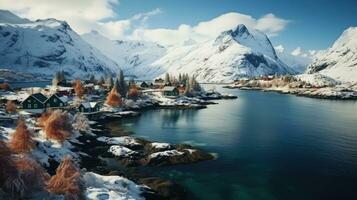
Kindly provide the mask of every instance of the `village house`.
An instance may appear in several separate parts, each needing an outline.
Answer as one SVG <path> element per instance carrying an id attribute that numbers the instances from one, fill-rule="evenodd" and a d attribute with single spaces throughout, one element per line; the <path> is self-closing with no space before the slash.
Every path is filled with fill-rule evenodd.
<path id="1" fill-rule="evenodd" d="M 45 103 L 47 99 L 47 97 L 41 93 L 36 93 L 29 95 L 22 103 L 22 108 L 25 109 L 44 109 L 45 107 Z"/>
<path id="2" fill-rule="evenodd" d="M 141 88 L 149 88 L 149 86 L 144 80 L 140 85 Z"/>
<path id="3" fill-rule="evenodd" d="M 65 96 L 60 96 L 60 94 L 54 94 L 50 96 L 45 102 L 45 107 L 48 108 L 59 108 L 68 106 L 68 98 Z"/>
<path id="4" fill-rule="evenodd" d="M 87 113 L 97 112 L 99 111 L 101 107 L 100 103 L 96 102 L 85 102 L 81 103 L 78 107 L 78 111 L 80 112 Z"/>
<path id="5" fill-rule="evenodd" d="M 179 89 L 178 91 L 177 87 L 169 86 L 165 86 L 162 90 L 163 95 L 165 96 L 169 96 L 173 97 L 174 96 L 178 96 L 179 94 Z"/>

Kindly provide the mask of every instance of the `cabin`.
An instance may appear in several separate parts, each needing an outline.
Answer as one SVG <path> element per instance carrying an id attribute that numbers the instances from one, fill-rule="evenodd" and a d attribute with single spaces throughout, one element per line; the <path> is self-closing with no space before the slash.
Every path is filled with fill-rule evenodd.
<path id="1" fill-rule="evenodd" d="M 41 93 L 34 93 L 27 97 L 22 103 L 22 108 L 25 109 L 44 109 L 45 107 L 45 103 L 47 99 L 47 97 Z"/>
<path id="2" fill-rule="evenodd" d="M 170 86 L 165 86 L 162 90 L 163 95 L 166 96 L 177 96 L 179 95 L 179 91 L 176 87 Z"/>
<path id="3" fill-rule="evenodd" d="M 45 102 L 45 107 L 48 108 L 57 108 L 64 107 L 68 106 L 68 98 L 66 96 L 62 96 L 59 94 L 54 94 L 50 96 Z"/>
<path id="4" fill-rule="evenodd" d="M 97 112 L 99 111 L 101 107 L 99 103 L 97 102 L 83 102 L 85 103 L 81 103 L 78 107 L 78 111 L 81 112 L 86 113 Z"/>
<path id="5" fill-rule="evenodd" d="M 142 88 L 149 88 L 149 86 L 145 81 L 141 83 L 140 86 Z"/>

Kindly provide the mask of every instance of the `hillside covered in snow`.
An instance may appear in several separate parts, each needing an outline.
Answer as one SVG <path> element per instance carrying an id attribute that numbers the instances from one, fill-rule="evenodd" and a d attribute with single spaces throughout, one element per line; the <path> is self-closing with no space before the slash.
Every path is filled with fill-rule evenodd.
<path id="1" fill-rule="evenodd" d="M 8 11 L 0 10 L 0 68 L 5 69 L 9 69 L 21 72 L 30 73 L 36 77 L 45 77 L 51 79 L 55 71 L 64 70 L 67 76 L 73 78 L 79 77 L 84 78 L 92 74 L 98 75 L 114 74 L 120 67 L 113 61 L 104 55 L 98 50 L 87 43 L 75 32 L 71 28 L 66 22 L 54 19 L 50 19 L 31 21 L 19 17 Z"/>
<path id="2" fill-rule="evenodd" d="M 307 69 L 306 74 L 321 74 L 343 82 L 357 82 L 357 31 L 357 27 L 351 27 L 344 31 L 342 35 L 336 41 L 331 48 L 321 55 L 319 55 Z"/>
<path id="3" fill-rule="evenodd" d="M 155 71 L 154 67 L 151 64 L 155 61 L 163 56 L 166 52 L 166 48 L 158 44 L 150 42 L 140 41 L 135 41 L 111 40 L 102 35 L 96 31 L 92 31 L 89 33 L 83 34 L 82 37 L 83 39 L 93 46 L 97 48 L 102 52 L 108 57 L 116 62 L 124 71 L 126 75 L 133 75 L 139 78 L 155 78 L 153 77 L 146 76 L 148 71 Z"/>
<path id="4" fill-rule="evenodd" d="M 233 30 L 229 30 L 221 33 L 216 39 L 200 43 L 193 43 L 191 42 L 186 45 L 173 47 L 169 49 L 167 54 L 152 64 L 171 74 L 186 73 L 196 76 L 198 81 L 205 82 L 231 82 L 241 77 L 250 77 L 263 75 L 284 74 L 292 74 L 297 73 L 280 60 L 276 54 L 275 50 L 267 36 L 263 33 L 257 30 L 251 30 L 241 23 Z"/>

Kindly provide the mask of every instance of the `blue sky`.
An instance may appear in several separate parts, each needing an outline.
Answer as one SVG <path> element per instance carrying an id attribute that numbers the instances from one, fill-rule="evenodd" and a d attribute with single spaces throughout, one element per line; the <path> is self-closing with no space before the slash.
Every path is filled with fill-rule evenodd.
<path id="1" fill-rule="evenodd" d="M 28 18 L 32 20 L 48 18 L 54 18 L 67 21 L 74 30 L 80 34 L 95 30 L 112 39 L 129 39 L 153 41 L 166 45 L 170 45 L 182 42 L 188 39 L 203 40 L 215 38 L 220 32 L 233 28 L 240 23 L 244 23 L 251 28 L 255 28 L 267 33 L 274 45 L 281 45 L 289 52 L 300 46 L 303 50 L 318 50 L 328 48 L 346 28 L 357 25 L 357 0 L 223 0 L 74 0 L 49 1 L 45 0 L 0 0 L 0 9 L 9 10 L 22 17 Z"/>
<path id="2" fill-rule="evenodd" d="M 115 10 L 122 19 L 128 18 L 138 13 L 144 12 L 158 8 L 163 12 L 159 15 L 153 16 L 147 21 L 147 28 L 176 28 L 181 24 L 188 24 L 193 26 L 202 21 L 206 21 L 228 12 L 237 12 L 258 18 L 268 13 L 272 13 L 276 16 L 290 21 L 283 31 L 280 32 L 278 36 L 270 38 L 275 45 L 282 44 L 287 49 L 291 50 L 299 46 L 305 49 L 324 49 L 330 46 L 347 27 L 357 25 L 357 1 L 351 0 L 298 0 L 202 0 L 183 0 L 179 1 L 173 0 L 122 0 L 115 6 Z"/>

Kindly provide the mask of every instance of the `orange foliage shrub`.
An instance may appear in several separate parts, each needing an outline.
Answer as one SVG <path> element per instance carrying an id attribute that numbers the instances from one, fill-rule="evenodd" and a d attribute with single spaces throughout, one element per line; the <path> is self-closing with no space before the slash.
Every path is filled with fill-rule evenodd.
<path id="1" fill-rule="evenodd" d="M 49 110 L 43 113 L 42 114 L 37 120 L 38 124 L 38 126 L 43 127 L 44 127 L 46 122 L 51 115 L 53 111 L 51 110 Z"/>
<path id="2" fill-rule="evenodd" d="M 26 193 L 30 193 L 36 190 L 41 190 L 45 188 L 46 184 L 46 182 L 50 179 L 50 175 L 43 169 L 41 165 L 40 165 L 35 161 L 31 159 L 25 157 L 20 159 L 15 162 L 17 170 L 19 171 L 20 178 L 24 183 L 26 186 Z"/>
<path id="3" fill-rule="evenodd" d="M 5 83 L 7 82 L 0 84 L 0 89 L 5 90 L 9 90 L 10 88 L 10 87 L 9 83 Z"/>
<path id="4" fill-rule="evenodd" d="M 9 143 L 9 146 L 12 151 L 18 153 L 29 153 L 34 147 L 34 142 L 32 138 L 32 133 L 28 128 L 25 121 L 21 116 L 18 121 L 18 124 L 14 133 L 13 134 L 12 138 Z"/>
<path id="5" fill-rule="evenodd" d="M 71 122 L 71 117 L 67 112 L 63 112 L 60 110 L 57 110 L 46 113 L 44 113 L 38 120 L 39 124 L 42 128 L 43 130 L 46 134 L 47 138 L 57 140 L 63 142 L 63 141 L 71 136 L 73 128 Z"/>
<path id="6" fill-rule="evenodd" d="M 105 103 L 110 106 L 115 107 L 122 105 L 122 100 L 120 95 L 119 95 L 115 89 L 114 87 L 109 93 L 106 99 L 106 102 Z"/>
<path id="7" fill-rule="evenodd" d="M 16 103 L 15 105 L 14 101 L 8 100 L 6 106 L 6 112 L 11 113 L 15 113 L 16 111 Z"/>
<path id="8" fill-rule="evenodd" d="M 66 156 L 56 170 L 56 175 L 52 176 L 47 185 L 47 190 L 52 193 L 59 195 L 64 195 L 66 200 L 67 199 L 82 199 L 82 192 L 84 185 L 81 175 L 80 170 L 76 164 L 75 164 L 70 156 Z"/>
<path id="9" fill-rule="evenodd" d="M 84 90 L 84 89 L 80 80 L 78 78 L 75 82 L 74 87 L 75 92 L 77 96 L 81 98 L 82 96 L 83 98 Z"/>
<path id="10" fill-rule="evenodd" d="M 133 98 L 139 97 L 138 96 L 138 90 L 136 86 L 132 87 L 131 89 L 129 89 L 128 93 L 128 97 Z"/>

